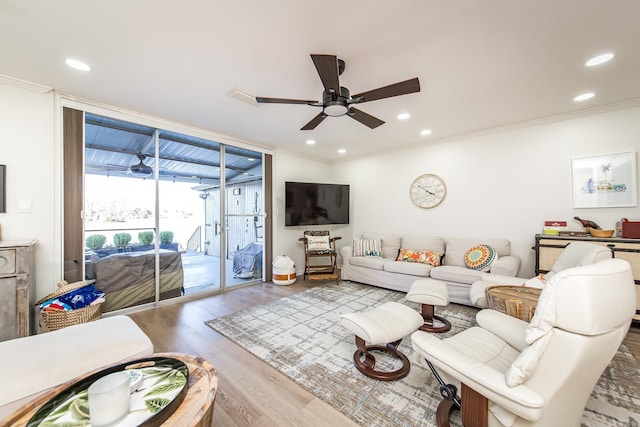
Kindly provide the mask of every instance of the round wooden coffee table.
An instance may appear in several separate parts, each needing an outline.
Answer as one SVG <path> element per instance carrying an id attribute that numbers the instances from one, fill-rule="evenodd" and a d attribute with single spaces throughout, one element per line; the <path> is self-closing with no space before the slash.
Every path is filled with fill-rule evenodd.
<path id="1" fill-rule="evenodd" d="M 165 357 L 180 360 L 188 367 L 189 373 L 188 388 L 186 396 L 180 405 L 162 425 L 170 427 L 196 426 L 200 427 L 210 427 L 212 422 L 214 403 L 218 385 L 217 371 L 205 359 L 195 356 L 176 353 L 155 353 L 153 357 Z M 71 381 L 52 388 L 35 400 L 24 406 L 1 422 L 1 425 L 25 426 L 41 406 L 74 383 L 83 379 L 94 373 L 103 369 L 85 374 Z M 117 362 L 114 366 L 121 364 L 123 362 Z"/>

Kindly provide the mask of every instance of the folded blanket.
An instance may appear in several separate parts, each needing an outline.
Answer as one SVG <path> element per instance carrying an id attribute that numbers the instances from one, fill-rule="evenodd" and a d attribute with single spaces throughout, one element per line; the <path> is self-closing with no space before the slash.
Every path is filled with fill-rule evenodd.
<path id="1" fill-rule="evenodd" d="M 47 311 L 65 311 L 83 308 L 94 303 L 99 303 L 101 298 L 104 302 L 105 293 L 96 289 L 94 285 L 91 284 L 51 299 L 44 302 L 40 305 L 40 309 Z"/>

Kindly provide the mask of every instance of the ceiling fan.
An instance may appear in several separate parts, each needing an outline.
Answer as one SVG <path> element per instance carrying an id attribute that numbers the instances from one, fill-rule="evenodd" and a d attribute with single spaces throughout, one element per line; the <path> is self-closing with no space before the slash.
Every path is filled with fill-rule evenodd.
<path id="1" fill-rule="evenodd" d="M 256 97 L 256 102 L 261 103 L 304 104 L 316 107 L 322 107 L 322 111 L 300 130 L 314 130 L 327 116 L 336 117 L 346 115 L 373 129 L 385 123 L 385 122 L 360 110 L 353 107 L 352 105 L 396 96 L 419 92 L 420 86 L 418 78 L 414 78 L 351 96 L 349 90 L 345 87 L 340 86 L 339 79 L 345 68 L 345 62 L 333 55 L 310 54 L 324 87 L 322 101 L 276 98 Z"/>
<path id="2" fill-rule="evenodd" d="M 142 177 L 150 177 L 153 173 L 153 168 L 149 166 L 144 164 L 143 162 L 147 156 L 143 154 L 137 154 L 138 160 L 139 158 L 139 163 L 135 164 L 132 164 L 129 168 L 130 173 L 135 176 Z"/>

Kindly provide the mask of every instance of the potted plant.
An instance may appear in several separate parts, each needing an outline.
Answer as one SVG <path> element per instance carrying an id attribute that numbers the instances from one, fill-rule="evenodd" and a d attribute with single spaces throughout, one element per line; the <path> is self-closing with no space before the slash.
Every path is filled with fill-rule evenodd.
<path id="1" fill-rule="evenodd" d="M 101 234 L 94 234 L 96 235 L 91 235 L 87 237 L 85 243 L 87 248 L 94 251 L 102 248 L 106 242 L 106 236 L 105 236 Z"/>
<path id="2" fill-rule="evenodd" d="M 131 240 L 131 235 L 128 233 L 116 233 L 113 238 L 114 246 L 121 249 L 126 248 L 129 244 Z"/>
<path id="3" fill-rule="evenodd" d="M 160 243 L 160 247 L 164 249 L 167 249 L 177 251 L 178 247 L 177 243 L 173 243 L 174 233 L 170 231 L 161 231 L 159 234 Z"/>

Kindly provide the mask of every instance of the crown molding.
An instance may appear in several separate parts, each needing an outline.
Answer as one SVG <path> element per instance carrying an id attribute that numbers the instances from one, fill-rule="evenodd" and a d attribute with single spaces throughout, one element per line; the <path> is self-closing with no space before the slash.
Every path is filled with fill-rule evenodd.
<path id="1" fill-rule="evenodd" d="M 409 143 L 391 148 L 379 150 L 356 156 L 345 159 L 333 160 L 329 162 L 336 164 L 356 160 L 384 155 L 423 147 L 427 145 L 433 145 L 451 142 L 476 137 L 529 128 L 539 126 L 601 114 L 622 110 L 640 107 L 640 98 L 630 100 L 586 109 L 585 109 L 513 123 L 478 130 L 449 136 L 440 138 L 431 138 L 418 142 Z"/>
<path id="2" fill-rule="evenodd" d="M 45 94 L 51 92 L 53 89 L 50 87 L 34 83 L 2 74 L 0 74 L 0 83 L 19 88 L 28 90 L 36 93 Z"/>

